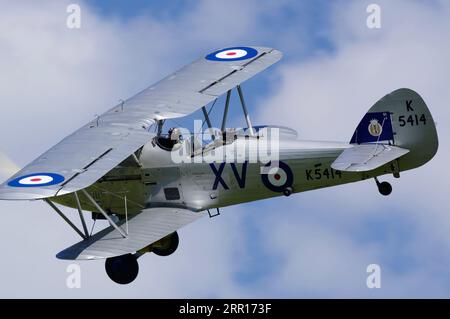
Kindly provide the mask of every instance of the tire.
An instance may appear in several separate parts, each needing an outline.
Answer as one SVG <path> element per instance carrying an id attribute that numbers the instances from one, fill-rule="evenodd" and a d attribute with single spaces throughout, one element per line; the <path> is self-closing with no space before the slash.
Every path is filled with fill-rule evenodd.
<path id="1" fill-rule="evenodd" d="M 392 187 L 390 183 L 386 182 L 383 182 L 379 184 L 378 187 L 380 194 L 384 195 L 382 196 L 387 196 L 391 194 L 392 192 Z"/>
<path id="2" fill-rule="evenodd" d="M 152 249 L 152 252 L 159 256 L 168 256 L 174 253 L 176 250 L 179 244 L 179 237 L 176 231 L 170 235 L 162 239 L 163 240 L 168 240 L 168 244 L 163 246 L 165 247 L 156 247 Z"/>
<path id="3" fill-rule="evenodd" d="M 107 258 L 105 264 L 105 269 L 107 274 L 111 280 L 118 284 L 124 285 L 133 282 L 136 278 L 138 274 L 139 270 L 139 266 L 137 260 L 135 256 L 131 254 L 126 255 L 118 256 L 117 257 Z"/>

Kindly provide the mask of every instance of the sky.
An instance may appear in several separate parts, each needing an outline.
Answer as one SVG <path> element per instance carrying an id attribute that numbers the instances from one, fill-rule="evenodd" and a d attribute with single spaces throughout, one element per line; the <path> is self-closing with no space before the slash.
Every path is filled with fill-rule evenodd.
<path id="1" fill-rule="evenodd" d="M 219 48 L 242 45 L 259 45 L 277 48 L 285 54 L 281 62 L 242 85 L 253 123 L 286 125 L 297 130 L 301 139 L 348 141 L 361 117 L 379 98 L 400 87 L 411 87 L 423 96 L 437 124 L 440 147 L 434 159 L 422 167 L 402 174 L 400 179 L 382 177 L 393 184 L 393 192 L 388 198 L 379 195 L 373 180 L 224 208 L 219 218 L 205 218 L 180 230 L 180 246 L 174 255 L 164 258 L 151 254 L 140 258 L 140 274 L 136 281 L 127 286 L 116 285 L 105 275 L 103 261 L 81 262 L 81 288 L 69 289 L 66 284 L 70 262 L 57 260 L 55 254 L 78 240 L 77 236 L 44 202 L 0 202 L 3 226 L 0 238 L 2 257 L 0 264 L 0 297 L 7 298 L 309 298 L 379 298 L 450 298 L 450 207 L 447 194 L 450 186 L 448 127 L 450 91 L 447 87 L 450 79 L 450 3 L 446 1 L 403 0 L 395 1 L 259 1 L 255 0 L 207 1 L 50 1 L 0 1 L 0 93 L 1 98 L 0 137 L 0 161 L 3 168 L 12 166 L 11 162 L 22 167 L 76 129 L 107 109 L 195 59 Z M 70 29 L 66 27 L 67 5 L 77 3 L 81 9 L 81 29 Z M 381 7 L 381 28 L 368 29 L 366 7 L 374 2 Z M 379 264 L 381 271 L 381 289 L 369 289 L 366 284 L 369 264 Z M 245 125 L 235 99 L 232 108 L 230 125 Z M 217 122 L 221 112 L 213 112 L 213 121 Z M 69 216 L 76 218 L 76 211 L 68 210 Z M 200 118 L 198 111 L 191 117 Z"/>

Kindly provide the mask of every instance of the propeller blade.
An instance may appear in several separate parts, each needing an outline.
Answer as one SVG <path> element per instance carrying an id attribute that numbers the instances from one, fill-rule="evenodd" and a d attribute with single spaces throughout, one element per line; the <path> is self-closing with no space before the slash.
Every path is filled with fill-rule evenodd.
<path id="1" fill-rule="evenodd" d="M 0 152 L 0 176 L 3 180 L 3 178 L 7 178 L 13 175 L 20 170 L 20 167 L 17 165 L 10 159 L 4 154 Z"/>

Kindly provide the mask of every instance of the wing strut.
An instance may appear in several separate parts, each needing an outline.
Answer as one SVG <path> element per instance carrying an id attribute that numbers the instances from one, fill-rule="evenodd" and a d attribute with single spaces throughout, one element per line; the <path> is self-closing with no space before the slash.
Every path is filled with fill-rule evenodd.
<path id="1" fill-rule="evenodd" d="M 212 124 L 209 117 L 208 113 L 204 105 L 202 108 L 202 111 L 204 115 L 206 121 L 209 129 L 211 129 L 212 128 Z"/>
<path id="2" fill-rule="evenodd" d="M 226 123 L 229 107 L 230 99 L 231 95 L 231 91 L 230 89 L 227 93 L 225 106 L 222 123 L 221 128 L 222 133 L 224 133 L 226 128 Z"/>
<path id="3" fill-rule="evenodd" d="M 86 237 L 67 217 L 62 212 L 54 203 L 49 200 L 50 199 L 45 198 L 44 200 L 48 205 L 54 209 L 56 213 L 62 217 L 64 221 L 80 235 L 83 239 L 87 239 L 89 236 Z"/>
<path id="4" fill-rule="evenodd" d="M 108 221 L 112 227 L 113 227 L 120 233 L 123 238 L 127 238 L 127 233 L 126 235 L 122 228 L 117 225 L 108 215 L 99 205 L 84 188 L 83 190 L 81 190 L 83 193 L 88 199 L 99 211 Z"/>
<path id="5" fill-rule="evenodd" d="M 77 192 L 74 192 L 74 195 L 76 202 L 79 214 L 81 222 L 82 222 L 83 229 L 85 234 L 85 238 L 88 238 L 89 236 L 89 234 L 84 217 L 83 215 L 81 206 L 79 198 Z"/>
<path id="6" fill-rule="evenodd" d="M 240 99 L 242 107 L 245 117 L 246 122 L 251 136 L 254 136 L 254 132 L 246 106 L 241 88 L 241 86 L 239 85 L 237 85 L 237 89 Z"/>

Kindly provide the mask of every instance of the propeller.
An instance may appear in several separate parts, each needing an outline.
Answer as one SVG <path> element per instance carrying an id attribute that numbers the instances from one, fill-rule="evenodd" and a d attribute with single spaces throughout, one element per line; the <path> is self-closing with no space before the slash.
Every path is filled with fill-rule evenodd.
<path id="1" fill-rule="evenodd" d="M 2 180 L 10 177 L 20 170 L 19 166 L 17 165 L 9 158 L 4 154 L 0 152 L 0 177 Z"/>

